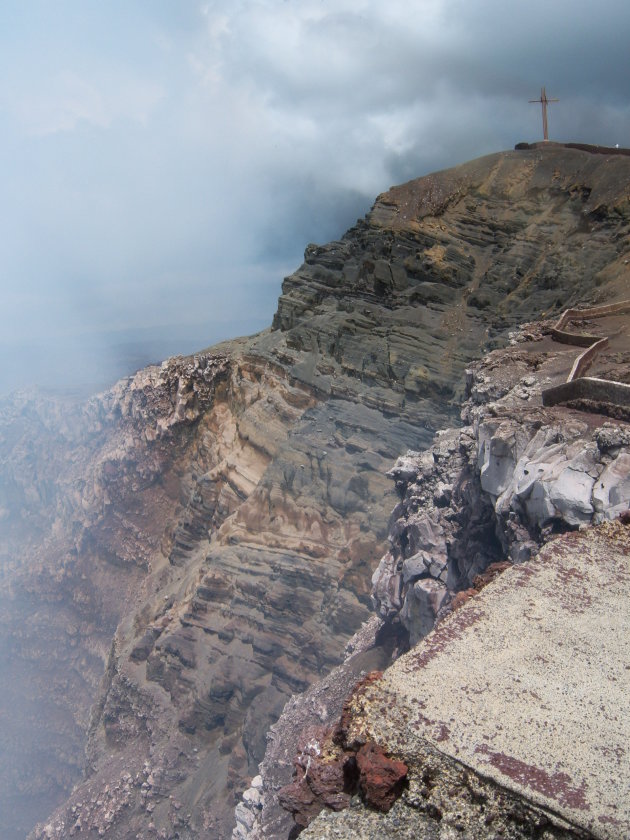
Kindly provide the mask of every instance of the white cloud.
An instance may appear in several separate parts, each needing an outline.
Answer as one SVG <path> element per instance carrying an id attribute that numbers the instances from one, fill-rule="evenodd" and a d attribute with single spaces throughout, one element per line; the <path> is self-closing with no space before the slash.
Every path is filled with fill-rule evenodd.
<path id="1" fill-rule="evenodd" d="M 25 90 L 19 100 L 13 98 L 11 104 L 22 126 L 28 134 L 41 136 L 74 130 L 82 126 L 89 126 L 101 129 L 109 129 L 115 121 L 123 120 L 145 123 L 152 111 L 163 97 L 163 90 L 157 84 L 114 75 L 106 79 L 102 78 L 91 79 L 82 77 L 75 72 L 64 70 L 46 78 L 41 78 L 37 87 Z"/>
<path id="2" fill-rule="evenodd" d="M 20 101 L 19 116 L 28 133 L 42 135 L 71 130 L 83 122 L 102 128 L 108 127 L 110 120 L 103 98 L 94 86 L 70 72 L 63 72 L 43 81 L 41 89 L 25 95 Z"/>

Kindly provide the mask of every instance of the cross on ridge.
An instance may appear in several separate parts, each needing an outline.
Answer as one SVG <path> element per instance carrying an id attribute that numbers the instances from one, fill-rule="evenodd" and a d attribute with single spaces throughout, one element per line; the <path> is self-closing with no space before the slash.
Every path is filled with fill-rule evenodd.
<path id="1" fill-rule="evenodd" d="M 541 89 L 541 95 L 539 99 L 535 100 L 529 100 L 530 103 L 541 103 L 542 107 L 543 132 L 544 140 L 548 142 L 547 104 L 551 102 L 557 102 L 560 100 L 555 98 L 549 99 L 547 97 L 544 85 Z"/>

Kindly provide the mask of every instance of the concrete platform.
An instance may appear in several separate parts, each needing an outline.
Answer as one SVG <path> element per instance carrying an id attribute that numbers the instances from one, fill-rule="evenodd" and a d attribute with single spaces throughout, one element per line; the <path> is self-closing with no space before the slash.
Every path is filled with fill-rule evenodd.
<path id="1" fill-rule="evenodd" d="M 544 547 L 536 560 L 511 568 L 440 625 L 414 649 L 389 668 L 362 702 L 361 720 L 356 725 L 410 766 L 410 791 L 418 788 L 427 756 L 440 757 L 444 766 L 460 768 L 468 779 L 472 770 L 480 782 L 508 793 L 508 798 L 544 815 L 562 832 L 547 835 L 627 839 L 630 835 L 630 528 L 617 521 L 584 531 L 566 534 Z M 477 831 L 468 822 L 465 837 L 508 836 Z M 443 798 L 460 796 L 453 788 Z M 439 807 L 446 813 L 449 804 L 443 801 Z"/>

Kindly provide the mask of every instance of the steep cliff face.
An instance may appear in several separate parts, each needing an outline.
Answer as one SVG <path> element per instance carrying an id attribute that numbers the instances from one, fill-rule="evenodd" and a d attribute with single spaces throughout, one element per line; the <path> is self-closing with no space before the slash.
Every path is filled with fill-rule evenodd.
<path id="1" fill-rule="evenodd" d="M 225 359 L 218 357 L 190 363 L 175 362 L 160 369 L 150 369 L 82 406 L 20 395 L 2 405 L 2 578 L 0 592 L 0 622 L 2 629 L 1 736 L 3 752 L 1 796 L 2 836 L 24 838 L 36 816 L 45 816 L 81 775 L 91 705 L 96 698 L 118 621 L 142 602 L 154 559 L 168 550 L 181 501 L 181 483 L 195 455 L 193 429 L 226 378 Z"/>
<path id="2" fill-rule="evenodd" d="M 430 671 L 435 705 L 427 719 L 439 745 L 442 729 L 458 733 L 473 726 L 473 719 L 440 718 L 439 692 L 455 692 L 449 656 L 450 640 L 459 637 L 446 620 L 513 564 L 529 563 L 543 545 L 563 534 L 614 520 L 630 507 L 630 424 L 596 412 L 563 406 L 543 407 L 541 395 L 547 387 L 565 379 L 574 362 L 577 348 L 551 340 L 552 322 L 529 324 L 512 336 L 511 346 L 493 352 L 469 369 L 462 427 L 441 430 L 428 450 L 402 455 L 389 473 L 400 495 L 389 525 L 390 546 L 373 575 L 373 602 L 383 624 L 374 629 L 384 639 L 398 629 L 396 654 L 407 644 L 416 652 L 414 663 L 425 649 L 443 658 L 444 665 Z M 357 741 L 343 733 L 349 719 L 347 709 L 360 705 L 355 687 L 359 662 L 370 671 L 368 654 L 377 647 L 373 632 L 354 643 L 345 664 L 287 708 L 272 731 L 260 778 L 238 807 L 236 839 L 256 840 L 290 835 L 289 810 L 301 827 L 307 824 L 322 808 L 343 809 L 359 791 L 369 798 L 369 785 L 352 774 L 362 746 L 369 746 L 370 738 Z M 561 684 L 574 678 L 561 670 L 573 606 L 569 584 L 574 579 L 570 559 L 568 569 L 558 569 L 555 593 L 548 587 L 546 611 L 560 615 L 545 631 L 549 648 L 557 644 L 554 675 Z M 391 721 L 388 739 L 377 744 L 408 765 L 413 763 L 413 750 L 393 737 L 400 720 L 394 708 L 399 700 L 392 692 L 370 714 Z M 630 338 L 627 321 L 597 364 L 611 376 L 620 377 L 626 372 Z M 492 651 L 497 630 L 486 627 L 476 632 L 468 661 L 464 650 L 458 676 L 465 682 L 467 661 L 472 675 L 488 667 L 483 646 Z M 343 836 L 354 836 L 351 821 L 366 818 L 365 837 L 394 831 L 394 825 L 360 813 L 355 806 L 352 817 L 318 821 L 318 832 L 329 824 Z M 506 639 L 517 633 L 519 593 L 513 597 L 515 612 L 502 616 L 500 599 L 489 615 L 496 624 L 508 623 L 496 658 L 518 659 L 519 643 L 512 648 Z M 605 539 L 599 549 L 593 540 L 575 575 L 585 588 L 601 586 L 600 556 L 610 549 Z M 418 812 L 396 817 L 404 831 L 439 835 L 429 801 Z M 572 737 L 558 725 L 556 751 L 530 772 L 552 775 Z M 601 667 L 624 671 L 624 635 L 606 653 L 616 660 Z M 530 836 L 531 821 L 505 829 L 506 814 L 501 814 L 502 826 L 510 837 Z M 459 792 L 447 806 L 453 815 L 466 808 L 464 784 L 457 782 Z M 515 726 L 508 702 L 493 698 L 495 715 Z M 471 813 L 468 837 L 483 837 L 485 829 Z M 615 774 L 617 766 L 603 755 L 597 764 L 602 773 Z M 597 320 L 604 334 L 617 326 L 616 315 Z M 528 614 L 539 592 L 522 597 L 521 611 Z M 430 689 L 424 681 L 417 701 L 422 710 Z M 611 719 L 615 711 L 604 697 L 599 710 Z M 598 622 L 593 617 L 591 647 L 597 646 Z M 618 554 L 623 555 L 627 529 L 621 529 Z M 524 686 L 531 675 L 512 671 Z M 580 317 L 581 329 L 587 330 L 594 323 Z M 446 770 L 440 784 L 455 784 Z M 580 715 L 566 698 L 567 714 Z M 294 720 L 302 719 L 304 730 L 295 732 Z M 493 821 L 488 836 L 495 836 L 499 823 Z M 597 609 L 606 611 L 605 594 Z M 512 806 L 496 804 L 497 812 Z M 611 600 L 610 615 L 618 608 Z M 565 629 L 556 637 L 558 623 Z M 426 647 L 416 646 L 426 636 Z"/>
<path id="3" fill-rule="evenodd" d="M 27 812 L 42 817 L 78 777 L 80 745 L 87 735 L 87 777 L 53 815 L 34 831 L 32 837 L 223 837 L 231 833 L 234 802 L 263 757 L 266 731 L 289 698 L 340 662 L 348 638 L 369 615 L 371 569 L 386 548 L 387 520 L 395 499 L 386 471 L 406 449 L 419 449 L 456 416 L 466 365 L 522 320 L 587 299 L 615 297 L 622 289 L 630 256 L 629 163 L 626 158 L 553 148 L 500 154 L 393 189 L 379 198 L 371 214 L 335 244 L 307 248 L 304 265 L 285 282 L 272 330 L 146 371 L 58 419 L 32 401 L 7 405 L 3 430 L 4 577 L 2 582 L 3 628 L 14 680 L 0 695 L 2 738 L 16 756 L 18 730 L 25 733 L 22 771 L 5 776 L 9 812 L 4 836 L 23 836 Z M 66 769 L 60 777 L 56 745 L 63 739 Z M 45 693 L 55 710 L 40 714 Z M 46 760 L 33 762 L 43 744 Z M 27 766 L 40 768 L 25 782 Z M 31 712 L 20 698 L 35 698 Z"/>

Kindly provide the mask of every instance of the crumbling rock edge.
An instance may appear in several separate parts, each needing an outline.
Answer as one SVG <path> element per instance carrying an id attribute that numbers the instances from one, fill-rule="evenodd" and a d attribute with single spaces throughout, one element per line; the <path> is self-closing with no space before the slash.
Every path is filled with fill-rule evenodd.
<path id="1" fill-rule="evenodd" d="M 297 828 L 305 828 L 323 808 L 340 811 L 350 806 L 353 796 L 359 795 L 368 806 L 384 813 L 388 812 L 402 792 L 406 781 L 408 769 L 404 762 L 388 757 L 380 746 L 369 738 L 350 734 L 353 706 L 372 684 L 382 676 L 382 672 L 374 671 L 359 680 L 345 702 L 340 719 L 333 727 L 311 727 L 302 732 L 294 765 L 295 780 L 278 791 L 278 799 L 281 806 L 292 813 Z"/>
<path id="2" fill-rule="evenodd" d="M 630 624 L 626 607 L 630 591 L 630 515 L 626 512 L 615 521 L 564 534 L 546 544 L 534 561 L 513 566 L 390 667 L 360 699 L 350 729 L 374 739 L 409 767 L 408 787 L 393 810 L 396 822 L 367 811 L 358 801 L 347 815 L 321 815 L 303 833 L 304 838 L 353 838 L 359 824 L 364 839 L 409 836 L 400 829 L 414 829 L 419 837 L 508 838 L 599 838 L 603 840 L 625 840 L 630 829 L 630 796 L 619 780 L 628 776 L 627 720 L 617 714 L 630 687 L 628 663 Z"/>

